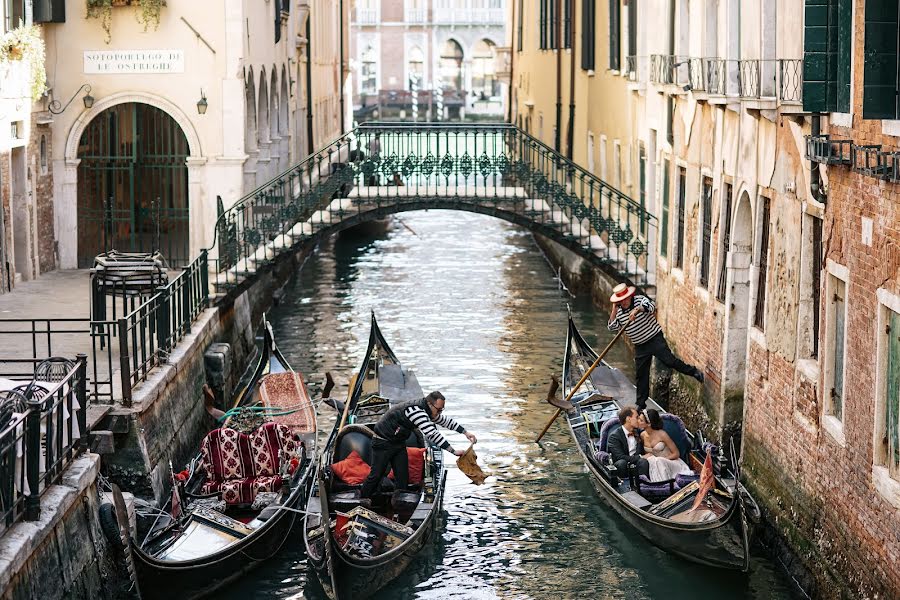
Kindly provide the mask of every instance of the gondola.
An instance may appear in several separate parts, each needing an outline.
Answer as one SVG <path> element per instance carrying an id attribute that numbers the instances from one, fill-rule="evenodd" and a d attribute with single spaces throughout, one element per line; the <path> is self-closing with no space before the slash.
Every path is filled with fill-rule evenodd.
<path id="1" fill-rule="evenodd" d="M 729 464 L 720 456 L 714 461 L 715 487 L 706 494 L 697 510 L 691 510 L 698 492 L 697 476 L 683 475 L 666 482 L 654 483 L 633 473 L 618 473 L 607 451 L 606 444 L 609 434 L 621 426 L 616 415 L 621 406 L 635 403 L 635 389 L 624 373 L 602 361 L 572 398 L 571 406 L 562 406 L 569 429 L 597 491 L 622 518 L 633 526 L 649 541 L 665 551 L 703 565 L 746 571 L 749 565 L 750 516 L 758 509 L 749 494 L 740 483 L 733 455 Z M 570 317 L 563 368 L 563 390 L 566 397 L 598 357 L 597 353 L 586 343 Z M 680 450 L 686 463 L 698 467 L 704 463 L 708 452 L 718 455 L 718 449 L 687 431 L 679 418 L 666 412 L 651 399 L 646 406 L 658 410 L 663 418 L 664 427 Z"/>
<path id="2" fill-rule="evenodd" d="M 223 587 L 278 552 L 300 518 L 299 508 L 308 496 L 316 471 L 316 414 L 301 374 L 294 372 L 275 344 L 271 326 L 264 319 L 264 340 L 258 361 L 247 384 L 239 389 L 227 418 L 222 427 L 209 433 L 201 445 L 201 452 L 186 468 L 184 484 L 175 485 L 179 490 L 171 514 L 156 524 L 142 544 L 132 538 L 128 547 L 143 600 L 203 597 Z"/>
<path id="3" fill-rule="evenodd" d="M 409 448 L 423 448 L 424 458 L 422 483 L 400 494 L 403 503 L 391 502 L 392 493 L 380 491 L 372 499 L 371 510 L 360 506 L 358 486 L 349 486 L 336 477 L 330 465 L 345 459 L 354 449 L 371 464 L 371 428 L 394 403 L 421 398 L 423 394 L 414 374 L 404 369 L 382 335 L 373 313 L 368 344 L 361 366 L 352 380 L 345 409 L 346 419 L 339 419 L 329 437 L 322 456 L 323 466 L 306 508 L 304 538 L 309 562 L 326 593 L 333 600 L 361 600 L 373 594 L 404 572 L 434 533 L 442 507 L 446 473 L 441 449 L 425 441 L 417 430 L 406 443 Z"/>

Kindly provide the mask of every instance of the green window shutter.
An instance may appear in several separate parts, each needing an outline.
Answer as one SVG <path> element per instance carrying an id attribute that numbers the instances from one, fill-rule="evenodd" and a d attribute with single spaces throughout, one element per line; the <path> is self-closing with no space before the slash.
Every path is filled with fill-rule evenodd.
<path id="1" fill-rule="evenodd" d="M 668 246 L 669 215 L 670 182 L 669 165 L 669 160 L 663 160 L 663 173 L 662 206 L 662 213 L 660 231 L 660 254 L 663 258 L 667 256 Z"/>
<path id="2" fill-rule="evenodd" d="M 839 112 L 849 113 L 851 102 L 851 74 L 852 52 L 852 0 L 838 0 L 837 11 L 837 31 L 836 66 L 837 70 L 836 85 L 836 105 L 835 109 Z"/>
<path id="3" fill-rule="evenodd" d="M 888 332 L 888 375 L 886 379 L 885 402 L 885 436 L 887 443 L 886 461 L 891 475 L 897 477 L 900 466 L 900 314 L 889 310 L 890 318 Z"/>
<path id="4" fill-rule="evenodd" d="M 608 65 L 611 70 L 620 70 L 620 5 L 619 0 L 609 0 L 609 7 L 608 23 L 609 29 L 609 54 Z"/>
<path id="5" fill-rule="evenodd" d="M 897 99 L 898 83 L 898 56 L 897 52 L 898 34 L 898 0 L 867 0 L 865 7 L 864 83 L 863 84 L 863 119 L 898 119 Z"/>
<path id="6" fill-rule="evenodd" d="M 830 110 L 827 105 L 828 95 L 827 91 L 828 83 L 828 22 L 829 0 L 806 0 L 805 11 L 804 63 L 803 94 L 804 110 L 812 112 L 826 112 Z"/>

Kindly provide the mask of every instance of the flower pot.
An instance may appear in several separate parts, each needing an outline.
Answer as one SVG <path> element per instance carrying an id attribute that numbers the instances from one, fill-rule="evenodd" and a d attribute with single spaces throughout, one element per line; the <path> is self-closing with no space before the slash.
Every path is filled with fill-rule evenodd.
<path id="1" fill-rule="evenodd" d="M 15 45 L 10 45 L 7 50 L 7 54 L 10 60 L 21 60 L 23 57 L 23 50 L 21 46 Z"/>

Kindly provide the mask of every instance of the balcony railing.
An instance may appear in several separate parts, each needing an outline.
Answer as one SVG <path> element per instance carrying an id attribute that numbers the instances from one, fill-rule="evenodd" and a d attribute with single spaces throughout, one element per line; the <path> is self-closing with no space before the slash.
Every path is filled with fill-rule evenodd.
<path id="1" fill-rule="evenodd" d="M 427 10 L 424 8 L 407 8 L 405 12 L 406 16 L 406 23 L 425 23 Z"/>
<path id="2" fill-rule="evenodd" d="M 897 162 L 895 158 L 896 154 L 891 152 L 885 152 L 880 145 L 859 145 L 853 144 L 851 147 L 851 168 L 856 172 L 865 175 L 882 179 L 897 180 L 897 175 L 893 172 L 893 167 Z"/>
<path id="3" fill-rule="evenodd" d="M 704 68 L 705 91 L 709 94 L 714 95 L 726 95 L 726 60 L 717 58 L 703 58 Z"/>
<path id="4" fill-rule="evenodd" d="M 689 57 L 666 55 L 650 55 L 650 82 L 662 85 L 672 85 L 685 86 L 690 83 Z"/>
<path id="5" fill-rule="evenodd" d="M 778 99 L 782 101 L 791 102 L 802 102 L 803 78 L 803 59 L 778 59 Z"/>
<path id="6" fill-rule="evenodd" d="M 433 11 L 433 22 L 437 24 L 495 24 L 500 25 L 505 22 L 505 13 L 504 9 L 496 8 L 435 8 Z"/>
<path id="7" fill-rule="evenodd" d="M 691 58 L 688 62 L 690 86 L 693 91 L 706 91 L 706 79 L 704 69 L 704 59 L 700 58 Z"/>
<path id="8" fill-rule="evenodd" d="M 841 140 L 833 139 L 828 135 L 823 135 L 819 136 L 806 136 L 806 158 L 814 162 L 832 165 L 847 165 L 851 164 L 852 158 L 851 152 L 852 140 Z"/>
<path id="9" fill-rule="evenodd" d="M 634 55 L 626 56 L 626 60 L 624 74 L 629 80 L 633 81 L 637 80 L 637 74 L 638 57 Z"/>
<path id="10" fill-rule="evenodd" d="M 356 24 L 363 25 L 377 25 L 379 22 L 379 12 L 377 8 L 356 8 Z"/>
<path id="11" fill-rule="evenodd" d="M 739 73 L 738 86 L 740 98 L 776 98 L 777 61 L 766 59 L 747 59 L 737 61 Z"/>

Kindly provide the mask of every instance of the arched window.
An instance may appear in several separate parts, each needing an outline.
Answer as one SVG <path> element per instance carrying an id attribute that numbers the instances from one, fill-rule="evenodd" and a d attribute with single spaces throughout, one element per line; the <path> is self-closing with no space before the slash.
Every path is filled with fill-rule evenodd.
<path id="1" fill-rule="evenodd" d="M 361 61 L 361 93 L 372 94 L 377 93 L 378 89 L 377 76 L 377 55 L 375 50 L 372 46 L 368 46 L 362 54 Z"/>
<path id="2" fill-rule="evenodd" d="M 408 57 L 408 86 L 410 90 L 414 79 L 417 83 L 418 87 L 421 88 L 424 74 L 424 55 L 422 51 L 418 46 L 414 46 L 409 50 Z"/>
<path id="3" fill-rule="evenodd" d="M 450 38 L 443 46 L 440 59 L 441 70 L 440 77 L 442 87 L 461 90 L 463 86 L 462 75 L 462 63 L 464 56 L 462 48 L 459 43 Z"/>
<path id="4" fill-rule="evenodd" d="M 472 64 L 472 85 L 474 94 L 481 99 L 487 99 L 499 95 L 499 88 L 495 72 L 495 44 L 488 40 L 483 39 L 476 44 L 473 55 Z"/>

